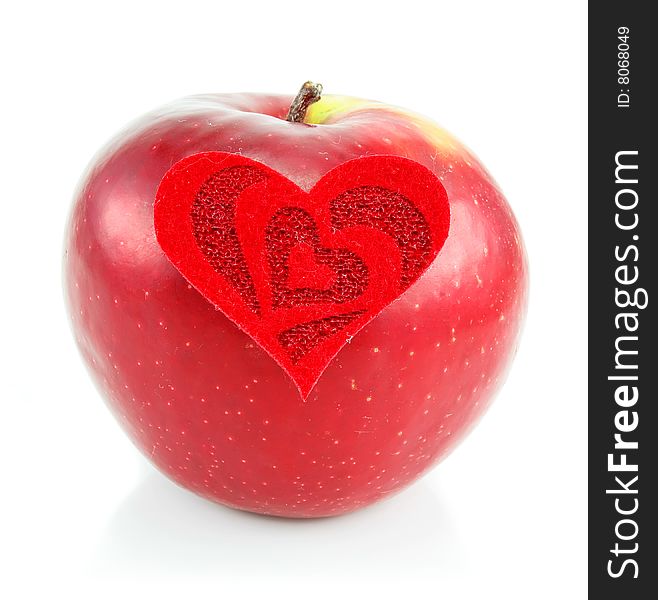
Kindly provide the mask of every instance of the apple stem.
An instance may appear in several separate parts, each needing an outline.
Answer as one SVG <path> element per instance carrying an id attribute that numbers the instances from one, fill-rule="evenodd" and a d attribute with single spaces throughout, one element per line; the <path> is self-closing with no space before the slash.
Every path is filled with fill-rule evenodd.
<path id="1" fill-rule="evenodd" d="M 307 81 L 303 85 L 291 104 L 286 119 L 287 122 L 303 123 L 308 109 L 310 105 L 320 100 L 322 91 L 322 85 Z"/>

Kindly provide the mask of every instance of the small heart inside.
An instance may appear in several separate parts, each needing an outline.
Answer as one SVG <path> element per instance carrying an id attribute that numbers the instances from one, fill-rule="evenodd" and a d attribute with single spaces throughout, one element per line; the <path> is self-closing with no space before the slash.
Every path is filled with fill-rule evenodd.
<path id="1" fill-rule="evenodd" d="M 300 288 L 307 288 L 321 290 L 329 289 L 335 282 L 336 276 L 333 270 L 327 266 L 317 262 L 314 249 L 307 244 L 302 243 L 295 246 L 291 249 L 288 260 L 288 276 L 286 282 L 287 286 L 291 289 Z"/>

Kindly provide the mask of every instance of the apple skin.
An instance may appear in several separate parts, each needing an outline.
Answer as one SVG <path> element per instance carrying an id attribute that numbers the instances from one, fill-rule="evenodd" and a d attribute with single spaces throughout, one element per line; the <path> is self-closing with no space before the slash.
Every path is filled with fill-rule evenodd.
<path id="1" fill-rule="evenodd" d="M 443 458 L 461 440 L 486 409 L 505 376 L 516 349 L 526 307 L 528 274 L 526 256 L 517 223 L 502 193 L 477 158 L 433 122 L 401 109 L 349 97 L 325 96 L 309 110 L 305 124 L 284 121 L 292 97 L 249 94 L 191 96 L 148 114 L 122 133 L 94 158 L 77 191 L 66 235 L 65 288 L 74 333 L 82 355 L 112 412 L 141 452 L 172 480 L 208 499 L 242 510 L 288 517 L 335 516 L 370 504 L 404 488 Z M 423 276 L 354 337 L 327 367 L 305 402 L 288 376 L 267 353 L 194 289 L 169 262 L 154 237 L 153 209 L 156 190 L 166 171 L 185 156 L 211 150 L 239 153 L 268 165 L 307 190 L 332 167 L 365 154 L 402 155 L 431 169 L 443 183 L 450 201 L 451 229 L 443 249 Z"/>

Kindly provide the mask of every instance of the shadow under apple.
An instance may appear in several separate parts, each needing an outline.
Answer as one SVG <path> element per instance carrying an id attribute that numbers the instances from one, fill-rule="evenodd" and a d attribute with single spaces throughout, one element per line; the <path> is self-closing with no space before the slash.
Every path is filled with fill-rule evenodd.
<path id="1" fill-rule="evenodd" d="M 384 573 L 395 576 L 425 572 L 455 574 L 463 562 L 463 555 L 449 516 L 441 501 L 427 483 L 421 481 L 394 497 L 357 512 L 334 518 L 298 520 L 267 517 L 235 510 L 211 503 L 176 486 L 149 467 L 149 471 L 112 516 L 88 566 L 94 575 L 108 576 L 170 574 L 280 576 L 290 577 L 339 572 L 344 576 L 366 577 Z"/>

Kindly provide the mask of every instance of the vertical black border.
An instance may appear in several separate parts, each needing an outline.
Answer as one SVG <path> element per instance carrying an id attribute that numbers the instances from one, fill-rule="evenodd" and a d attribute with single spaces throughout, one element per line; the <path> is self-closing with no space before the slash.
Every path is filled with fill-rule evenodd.
<path id="1" fill-rule="evenodd" d="M 655 307 L 658 302 L 654 283 L 658 269 L 658 234 L 653 231 L 655 207 L 658 202 L 658 181 L 653 184 L 658 169 L 655 89 L 658 83 L 658 32 L 649 15 L 649 3 L 627 2 L 590 2 L 589 7 L 589 315 L 589 588 L 592 598 L 646 599 L 658 597 L 658 587 L 655 582 L 658 565 L 658 538 L 655 515 L 658 509 L 658 400 L 654 383 L 658 369 L 658 338 L 656 334 Z M 637 361 L 637 370 L 615 368 L 615 342 L 625 331 L 616 327 L 615 316 L 631 312 L 638 313 L 637 343 L 625 341 L 629 349 L 633 343 L 639 354 L 628 357 L 627 362 Z M 638 441 L 638 450 L 615 450 L 615 415 L 624 410 L 637 413 L 638 428 L 622 434 L 623 439 Z M 637 164 L 637 185 L 615 182 L 616 153 L 634 150 L 639 154 L 621 160 Z M 648 295 L 648 306 L 643 309 L 619 307 L 615 299 L 615 288 L 629 290 L 644 288 Z M 619 82 L 619 27 L 629 28 L 629 84 Z M 639 399 L 633 407 L 620 407 L 615 399 L 615 390 L 624 382 L 638 387 Z M 630 187 L 639 195 L 638 206 L 632 211 L 620 211 L 614 199 L 620 189 Z M 638 526 L 637 536 L 631 540 L 618 540 L 615 526 L 624 518 L 632 519 Z M 609 472 L 608 455 L 615 452 L 615 462 L 619 463 L 621 454 L 626 454 L 628 463 L 638 464 L 638 472 Z M 631 276 L 638 267 L 639 280 L 634 285 L 620 285 L 615 278 L 616 268 L 628 264 Z M 614 494 L 605 491 L 620 488 L 615 476 L 626 482 L 637 474 L 638 480 L 629 487 L 638 493 Z M 633 211 L 639 218 L 636 229 L 624 231 L 615 224 L 615 215 L 631 224 Z M 615 375 L 637 375 L 637 382 L 608 380 Z M 638 544 L 637 551 L 614 556 L 615 542 L 628 551 Z M 609 574 L 609 560 L 613 573 L 619 573 L 626 558 L 637 562 L 637 576 L 634 563 L 628 563 L 619 577 Z M 624 535 L 631 536 L 635 528 L 627 521 L 619 530 Z M 615 248 L 621 257 L 631 244 L 637 247 L 638 257 L 632 249 L 621 262 L 615 255 Z M 638 509 L 631 515 L 620 515 L 615 505 L 617 499 L 622 510 Z M 627 89 L 630 100 L 628 107 L 622 106 L 626 98 L 618 96 Z M 632 194 L 622 194 L 625 200 L 632 200 Z M 631 170 L 622 173 L 631 180 Z"/>

